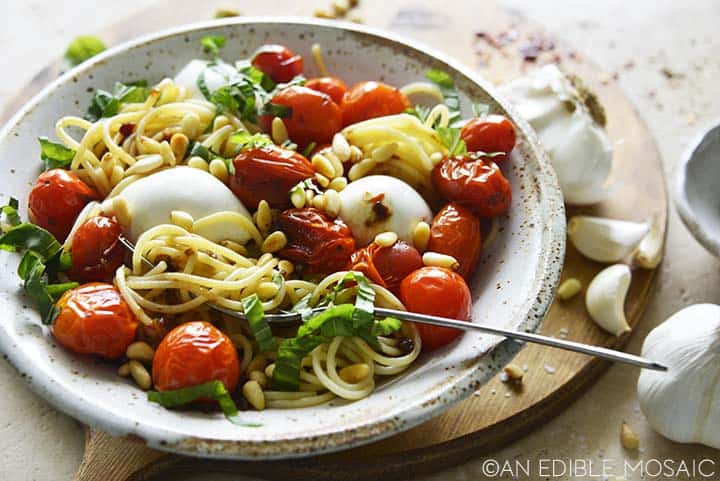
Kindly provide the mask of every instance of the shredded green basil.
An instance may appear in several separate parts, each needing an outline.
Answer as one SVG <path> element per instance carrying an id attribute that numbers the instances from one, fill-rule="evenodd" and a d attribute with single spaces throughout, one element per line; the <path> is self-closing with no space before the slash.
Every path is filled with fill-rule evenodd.
<path id="1" fill-rule="evenodd" d="M 474 103 L 472 104 L 472 108 L 473 112 L 476 117 L 483 117 L 488 115 L 490 110 L 490 106 L 487 104 L 481 103 L 477 102 L 479 103 Z"/>
<path id="2" fill-rule="evenodd" d="M 83 35 L 75 38 L 70 44 L 65 52 L 65 56 L 72 65 L 77 65 L 107 49 L 105 45 L 97 36 Z"/>
<path id="3" fill-rule="evenodd" d="M 201 39 L 201 44 L 205 52 L 215 57 L 219 54 L 220 49 L 224 47 L 226 43 L 226 40 L 224 36 L 216 35 L 209 35 L 211 36 L 206 36 Z"/>
<path id="4" fill-rule="evenodd" d="M 304 157 L 309 157 L 312 151 L 316 148 L 317 144 L 315 141 L 311 142 L 305 147 L 301 153 Z"/>
<path id="5" fill-rule="evenodd" d="M 449 150 L 449 156 L 463 155 L 467 153 L 467 149 L 465 141 L 461 137 L 461 131 L 459 128 L 447 127 L 439 127 L 434 130 L 436 130 L 442 142 Z"/>
<path id="6" fill-rule="evenodd" d="M 446 72 L 438 69 L 430 69 L 425 74 L 426 78 L 436 84 L 440 87 L 447 88 L 454 88 L 454 84 L 453 80 L 450 75 Z"/>
<path id="7" fill-rule="evenodd" d="M 443 96 L 443 102 L 448 108 L 450 114 L 449 119 L 449 126 L 453 127 L 457 127 L 461 119 L 459 94 L 455 88 L 453 78 L 446 72 L 435 69 L 430 69 L 425 73 L 426 78 L 436 84 L 440 89 Z"/>
<path id="8" fill-rule="evenodd" d="M 243 311 L 248 321 L 249 326 L 258 345 L 260 352 L 271 351 L 277 348 L 276 342 L 270 327 L 264 315 L 264 310 L 261 302 L 256 293 L 242 299 Z"/>
<path id="9" fill-rule="evenodd" d="M 21 223 L 21 219 L 18 212 L 19 204 L 18 200 L 12 197 L 10 197 L 7 205 L 3 206 L 0 210 L 0 230 L 3 234 L 13 227 Z"/>
<path id="10" fill-rule="evenodd" d="M 85 119 L 91 122 L 95 122 L 101 118 L 110 117 L 115 115 L 119 112 L 122 105 L 126 103 L 133 103 L 144 102 L 150 93 L 145 80 L 128 83 L 123 83 L 117 82 L 114 86 L 111 92 L 100 89 L 96 91 L 91 103 L 85 115 Z"/>
<path id="11" fill-rule="evenodd" d="M 58 168 L 68 168 L 76 154 L 76 151 L 61 144 L 49 141 L 47 137 L 40 137 L 38 140 L 41 147 L 41 158 L 45 165 L 45 170 L 48 170 Z"/>
<path id="12" fill-rule="evenodd" d="M 259 133 L 251 134 L 246 131 L 239 131 L 230 136 L 229 142 L 236 145 L 235 150 L 237 152 L 252 148 L 256 148 L 274 145 L 274 143 L 268 135 Z"/>

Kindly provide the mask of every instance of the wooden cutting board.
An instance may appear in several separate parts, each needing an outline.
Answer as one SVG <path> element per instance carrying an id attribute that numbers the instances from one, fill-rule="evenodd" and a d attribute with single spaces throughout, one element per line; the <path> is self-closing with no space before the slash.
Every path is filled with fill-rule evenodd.
<path id="1" fill-rule="evenodd" d="M 162 479 L 174 472 L 225 472 L 256 476 L 268 479 L 355 479 L 412 477 L 458 463 L 500 447 L 520 437 L 559 413 L 597 379 L 607 367 L 606 362 L 559 350 L 530 345 L 521 350 L 514 363 L 528 367 L 521 386 L 513 387 L 495 378 L 475 394 L 437 418 L 389 439 L 346 452 L 293 461 L 253 462 L 206 461 L 159 452 L 134 441 L 112 437 L 88 428 L 85 455 L 75 480 L 113 481 Z M 615 147 L 614 194 L 606 203 L 590 208 L 570 208 L 568 215 L 583 213 L 641 221 L 658 214 L 664 227 L 667 219 L 667 199 L 660 155 L 647 128 L 612 76 L 604 73 L 572 48 L 550 37 L 539 27 L 516 13 L 503 10 L 493 2 L 456 1 L 450 9 L 444 1 L 407 0 L 394 2 L 363 0 L 353 14 L 362 17 L 365 23 L 424 41 L 474 67 L 495 82 L 505 81 L 548 61 L 559 62 L 566 70 L 579 75 L 598 94 L 608 114 L 608 130 Z M 100 33 L 107 44 L 115 44 L 158 29 L 211 18 L 217 7 L 234 7 L 230 2 L 220 1 L 164 0 Z M 554 302 L 541 330 L 543 334 L 620 349 L 630 336 L 618 338 L 607 335 L 594 325 L 585 311 L 582 294 L 567 302 Z M 310 15 L 316 7 L 330 9 L 324 1 L 269 0 L 239 7 L 245 15 Z M 626 306 L 627 317 L 632 327 L 639 322 L 653 288 L 654 271 L 635 270 Z M 569 244 L 562 278 L 576 277 L 586 286 L 602 265 L 584 259 Z M 36 92 L 61 72 L 62 61 L 42 70 L 12 103 L 2 117 L 6 119 Z"/>

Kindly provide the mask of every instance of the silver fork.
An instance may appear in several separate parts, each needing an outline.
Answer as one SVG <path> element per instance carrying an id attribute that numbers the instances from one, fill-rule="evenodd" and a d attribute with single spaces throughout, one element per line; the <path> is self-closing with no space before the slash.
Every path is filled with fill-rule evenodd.
<path id="1" fill-rule="evenodd" d="M 489 325 L 463 321 L 435 316 L 379 307 L 374 307 L 374 314 L 379 316 L 392 317 L 404 320 L 443 327 L 455 328 L 468 331 L 475 331 L 538 344 L 580 353 L 612 361 L 636 366 L 641 368 L 660 371 L 667 371 L 667 367 L 659 363 L 635 355 L 597 346 L 545 336 L 538 334 L 496 327 Z M 270 323 L 275 325 L 301 323 L 301 314 L 292 312 L 266 314 L 265 319 Z M 237 319 L 247 319 L 243 312 L 232 310 L 209 302 L 205 304 L 212 309 Z M 134 253 L 134 244 L 122 235 L 119 240 L 129 251 Z M 155 265 L 143 257 L 143 261 L 151 268 Z M 326 308 L 314 308 L 313 313 L 322 311 Z"/>

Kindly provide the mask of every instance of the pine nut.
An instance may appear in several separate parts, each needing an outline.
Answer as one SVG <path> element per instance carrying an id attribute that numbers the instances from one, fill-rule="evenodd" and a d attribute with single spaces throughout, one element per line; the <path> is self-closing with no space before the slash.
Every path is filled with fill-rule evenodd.
<path id="1" fill-rule="evenodd" d="M 199 116 L 196 113 L 192 112 L 187 114 L 182 118 L 181 125 L 181 130 L 190 138 L 196 138 L 201 132 L 201 128 Z"/>
<path id="2" fill-rule="evenodd" d="M 326 150 L 323 154 L 330 162 L 333 166 L 334 174 L 332 178 L 344 175 L 344 167 L 342 162 L 335 154 L 332 150 Z"/>
<path id="3" fill-rule="evenodd" d="M 326 201 L 325 197 L 323 194 L 319 194 L 315 196 L 314 195 L 313 201 L 312 203 L 314 208 L 325 211 Z"/>
<path id="4" fill-rule="evenodd" d="M 458 261 L 452 256 L 435 252 L 425 252 L 422 257 L 423 262 L 425 266 L 443 267 L 448 269 L 455 270 L 459 267 Z"/>
<path id="5" fill-rule="evenodd" d="M 251 380 L 246 382 L 243 386 L 242 391 L 243 395 L 248 402 L 257 410 L 264 410 L 265 406 L 265 397 L 261 387 L 259 383 L 255 380 Z"/>
<path id="6" fill-rule="evenodd" d="M 515 364 L 509 364 L 502 369 L 509 379 L 513 381 L 520 382 L 524 375 L 524 370 L 519 366 Z"/>
<path id="7" fill-rule="evenodd" d="M 270 253 L 263 253 L 257 260 L 257 264 L 255 265 L 262 266 L 270 262 L 274 259 L 273 255 Z"/>
<path id="8" fill-rule="evenodd" d="M 389 247 L 393 245 L 397 242 L 398 238 L 397 233 L 389 231 L 377 234 L 374 240 L 375 243 L 381 247 Z"/>
<path id="9" fill-rule="evenodd" d="M 335 13 L 320 9 L 318 9 L 314 11 L 313 16 L 317 18 L 328 19 L 335 19 L 336 17 Z"/>
<path id="10" fill-rule="evenodd" d="M 306 191 L 305 189 L 306 204 L 311 205 L 315 195 L 315 193 L 313 190 L 309 189 L 307 189 Z"/>
<path id="11" fill-rule="evenodd" d="M 349 0 L 334 0 L 333 4 L 333 9 L 336 15 L 340 17 L 344 16 L 350 9 L 350 5 Z"/>
<path id="12" fill-rule="evenodd" d="M 151 154 L 138 160 L 136 163 L 126 169 L 125 174 L 128 175 L 139 174 L 143 174 L 148 173 L 158 168 L 163 165 L 164 161 L 163 157 L 158 154 Z"/>
<path id="13" fill-rule="evenodd" d="M 429 241 L 430 233 L 430 228 L 429 224 L 423 221 L 419 221 L 416 225 L 413 230 L 413 244 L 416 249 L 420 252 L 424 252 L 427 247 Z"/>
<path id="14" fill-rule="evenodd" d="M 183 211 L 176 210 L 171 212 L 170 217 L 171 222 L 176 225 L 192 233 L 193 228 L 194 220 L 192 216 L 188 213 Z"/>
<path id="15" fill-rule="evenodd" d="M 244 256 L 248 256 L 248 251 L 246 247 L 234 241 L 229 240 L 221 241 L 221 245 L 231 250 Z"/>
<path id="16" fill-rule="evenodd" d="M 438 164 L 442 161 L 444 156 L 441 152 L 434 152 L 430 155 L 430 159 L 433 165 L 437 165 Z"/>
<path id="17" fill-rule="evenodd" d="M 196 156 L 189 158 L 186 165 L 189 167 L 199 169 L 207 172 L 209 169 L 208 163 L 200 157 Z"/>
<path id="18" fill-rule="evenodd" d="M 268 379 L 272 379 L 274 373 L 275 365 L 274 363 L 267 365 L 264 370 L 264 372 L 266 376 Z"/>
<path id="19" fill-rule="evenodd" d="M 340 176 L 342 177 L 337 177 L 332 180 L 328 186 L 329 189 L 334 190 L 338 192 L 340 192 L 346 188 L 348 183 L 347 179 L 348 178 Z"/>
<path id="20" fill-rule="evenodd" d="M 326 188 L 329 186 L 330 180 L 325 176 L 319 173 L 315 173 L 315 179 L 321 187 Z"/>
<path id="21" fill-rule="evenodd" d="M 213 122 L 213 131 L 216 131 L 225 126 L 231 124 L 230 120 L 227 116 L 223 115 L 220 115 L 216 116 Z"/>
<path id="22" fill-rule="evenodd" d="M 271 226 L 272 220 L 272 213 L 269 205 L 266 200 L 261 200 L 258 205 L 256 216 L 256 224 L 260 231 L 265 232 L 269 231 Z"/>
<path id="23" fill-rule="evenodd" d="M 371 158 L 377 163 L 385 162 L 393 156 L 397 151 L 399 146 L 397 142 L 390 142 L 374 149 L 371 154 Z"/>
<path id="24" fill-rule="evenodd" d="M 348 173 L 348 177 L 350 181 L 354 181 L 365 176 L 376 166 L 376 162 L 373 159 L 369 158 L 368 159 L 364 159 L 351 167 Z"/>
<path id="25" fill-rule="evenodd" d="M 305 206 L 306 198 L 305 190 L 301 188 L 296 188 L 291 191 L 290 198 L 291 202 L 295 208 L 302 208 Z"/>
<path id="26" fill-rule="evenodd" d="M 115 165 L 110 176 L 110 182 L 113 186 L 117 184 L 124 178 L 125 172 L 122 166 L 118 165 Z"/>
<path id="27" fill-rule="evenodd" d="M 350 148 L 350 159 L 349 159 L 352 163 L 356 163 L 362 160 L 363 156 L 363 153 L 361 149 L 356 146 L 352 145 Z"/>
<path id="28" fill-rule="evenodd" d="M 259 297 L 264 300 L 272 299 L 278 294 L 279 288 L 275 283 L 271 282 L 263 282 L 258 285 L 256 292 Z"/>
<path id="29" fill-rule="evenodd" d="M 351 155 L 351 151 L 350 146 L 347 140 L 344 135 L 340 133 L 336 133 L 332 140 L 332 150 L 333 152 L 341 162 L 345 162 L 349 160 Z"/>
<path id="30" fill-rule="evenodd" d="M 370 370 L 368 365 L 364 363 L 360 363 L 344 367 L 340 370 L 339 375 L 342 380 L 348 383 L 354 384 L 360 382 L 368 377 Z"/>
<path id="31" fill-rule="evenodd" d="M 280 260 L 278 264 L 278 269 L 280 273 L 284 278 L 288 278 L 294 271 L 294 266 L 290 261 L 284 260 Z"/>
<path id="32" fill-rule="evenodd" d="M 289 139 L 287 129 L 283 121 L 280 117 L 274 117 L 272 121 L 271 128 L 271 135 L 273 140 L 276 144 L 281 145 Z"/>
<path id="33" fill-rule="evenodd" d="M 120 197 L 116 197 L 112 199 L 112 210 L 119 223 L 124 226 L 129 226 L 131 222 L 131 215 L 129 211 L 129 207 L 127 202 L 124 198 Z"/>
<path id="34" fill-rule="evenodd" d="M 635 450 L 639 448 L 639 439 L 638 437 L 625 422 L 622 422 L 621 427 L 620 433 L 621 443 L 624 448 L 630 450 Z"/>
<path id="35" fill-rule="evenodd" d="M 263 242 L 261 249 L 263 253 L 273 253 L 278 251 L 285 247 L 287 243 L 287 239 L 285 235 L 282 231 L 275 231 L 268 236 Z"/>
<path id="36" fill-rule="evenodd" d="M 130 374 L 134 380 L 138 385 L 141 389 L 146 390 L 150 389 L 152 382 L 151 377 L 147 370 L 139 361 L 135 360 L 131 360 L 128 362 Z"/>
<path id="37" fill-rule="evenodd" d="M 113 156 L 110 152 L 106 152 L 101 159 L 101 166 L 103 171 L 107 177 L 111 177 L 113 169 L 116 164 Z"/>
<path id="38" fill-rule="evenodd" d="M 324 176 L 329 179 L 335 177 L 335 169 L 332 164 L 330 160 L 323 155 L 318 153 L 312 157 L 312 164 L 318 173 Z"/>
<path id="39" fill-rule="evenodd" d="M 126 355 L 129 359 L 138 361 L 146 363 L 151 363 L 153 360 L 155 352 L 153 348 L 147 343 L 142 341 L 137 341 L 129 345 L 126 351 Z"/>
<path id="40" fill-rule="evenodd" d="M 268 378 L 263 372 L 259 371 L 252 371 L 248 376 L 249 380 L 255 381 L 259 384 L 261 388 L 266 389 L 268 386 Z"/>
<path id="41" fill-rule="evenodd" d="M 561 300 L 565 301 L 570 299 L 576 295 L 580 292 L 582 288 L 582 284 L 578 279 L 574 278 L 570 278 L 561 283 L 557 290 L 557 297 Z"/>
<path id="42" fill-rule="evenodd" d="M 130 372 L 129 363 L 126 362 L 119 367 L 117 373 L 120 377 L 128 377 L 130 376 Z"/>
<path id="43" fill-rule="evenodd" d="M 189 143 L 189 139 L 185 134 L 181 133 L 176 133 L 171 136 L 170 142 L 170 146 L 176 161 L 177 162 L 181 161 L 184 157 Z"/>
<path id="44" fill-rule="evenodd" d="M 325 199 L 325 212 L 330 216 L 334 218 L 338 216 L 341 206 L 341 199 L 338 193 L 334 190 L 327 190 L 323 195 Z"/>
<path id="45" fill-rule="evenodd" d="M 227 183 L 229 179 L 229 174 L 227 166 L 225 162 L 222 159 L 216 158 L 209 163 L 208 169 L 211 174 L 223 183 Z"/>

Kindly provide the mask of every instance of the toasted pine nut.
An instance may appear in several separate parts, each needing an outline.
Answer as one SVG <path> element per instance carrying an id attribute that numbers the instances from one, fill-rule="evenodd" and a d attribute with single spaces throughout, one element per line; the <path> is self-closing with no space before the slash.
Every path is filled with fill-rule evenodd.
<path id="1" fill-rule="evenodd" d="M 282 231 L 275 231 L 268 236 L 263 242 L 261 249 L 263 253 L 273 253 L 278 251 L 285 247 L 287 243 L 287 239 L 285 235 Z"/>
<path id="2" fill-rule="evenodd" d="M 440 152 L 434 152 L 430 155 L 430 159 L 434 166 L 441 162 L 443 158 L 443 154 Z"/>
<path id="3" fill-rule="evenodd" d="M 255 265 L 261 266 L 266 264 L 270 262 L 274 259 L 273 255 L 270 253 L 263 253 L 257 260 L 257 264 Z"/>
<path id="4" fill-rule="evenodd" d="M 256 224 L 260 231 L 265 232 L 269 231 L 272 223 L 272 213 L 269 205 L 266 200 L 261 200 L 258 205 L 256 216 Z"/>
<path id="5" fill-rule="evenodd" d="M 330 162 L 333 166 L 334 174 L 331 178 L 342 176 L 344 172 L 344 167 L 342 162 L 332 150 L 326 150 L 323 154 Z"/>
<path id="6" fill-rule="evenodd" d="M 581 291 L 582 287 L 581 283 L 578 279 L 574 278 L 570 278 L 561 283 L 557 290 L 557 297 L 561 300 L 569 300 Z"/>
<path id="7" fill-rule="evenodd" d="M 349 0 L 334 0 L 333 5 L 333 9 L 336 15 L 340 17 L 344 16 L 349 11 L 350 7 Z"/>
<path id="8" fill-rule="evenodd" d="M 347 178 L 340 176 L 342 177 L 337 177 L 332 180 L 328 186 L 329 189 L 334 190 L 338 192 L 340 192 L 346 188 L 348 183 Z"/>
<path id="9" fill-rule="evenodd" d="M 112 210 L 115 216 L 121 225 L 125 226 L 129 226 L 131 222 L 131 215 L 129 211 L 129 207 L 127 202 L 124 198 L 120 197 L 114 197 L 112 200 Z"/>
<path id="10" fill-rule="evenodd" d="M 338 193 L 334 190 L 328 190 L 322 195 L 325 199 L 325 212 L 330 216 L 334 218 L 338 216 L 341 206 L 341 199 Z"/>
<path id="11" fill-rule="evenodd" d="M 255 381 L 259 384 L 261 388 L 265 389 L 268 385 L 268 377 L 261 371 L 252 371 L 248 376 L 249 380 Z"/>
<path id="12" fill-rule="evenodd" d="M 271 128 L 271 133 L 272 139 L 276 144 L 280 145 L 288 140 L 288 134 L 287 129 L 283 121 L 280 117 L 274 117 L 272 121 Z"/>
<path id="13" fill-rule="evenodd" d="M 198 156 L 195 156 L 188 159 L 187 164 L 188 167 L 196 168 L 208 172 L 209 168 L 207 161 Z"/>
<path id="14" fill-rule="evenodd" d="M 361 149 L 356 146 L 352 145 L 351 147 L 350 145 L 350 159 L 349 159 L 352 163 L 356 163 L 362 160 L 363 156 L 363 153 Z"/>
<path id="15" fill-rule="evenodd" d="M 328 187 L 330 182 L 329 178 L 328 178 L 323 175 L 319 173 L 315 173 L 315 179 L 320 186 L 324 188 Z"/>
<path id="16" fill-rule="evenodd" d="M 329 19 L 335 19 L 336 17 L 335 13 L 320 9 L 318 9 L 313 12 L 314 17 L 318 18 Z"/>
<path id="17" fill-rule="evenodd" d="M 219 115 L 217 116 L 216 116 L 213 122 L 213 131 L 216 131 L 221 128 L 232 123 L 228 117 L 224 115 Z"/>
<path id="18" fill-rule="evenodd" d="M 188 213 L 183 211 L 176 210 L 171 212 L 170 217 L 171 222 L 176 225 L 181 227 L 192 233 L 194 220 L 192 216 Z"/>
<path id="19" fill-rule="evenodd" d="M 181 161 L 184 158 L 189 142 L 188 136 L 183 133 L 176 133 L 171 136 L 170 142 L 170 146 L 173 153 L 177 162 Z"/>
<path id="20" fill-rule="evenodd" d="M 267 364 L 267 359 L 262 355 L 256 355 L 250 362 L 247 367 L 247 372 L 258 371 L 264 371 Z"/>
<path id="21" fill-rule="evenodd" d="M 339 373 L 340 378 L 344 381 L 348 383 L 357 383 L 363 380 L 368 377 L 370 370 L 368 365 L 364 363 L 360 363 L 347 366 L 341 369 Z"/>
<path id="22" fill-rule="evenodd" d="M 182 131 L 190 138 L 196 138 L 201 132 L 201 128 L 199 116 L 195 112 L 191 112 L 184 115 L 181 122 L 180 126 Z"/>
<path id="23" fill-rule="evenodd" d="M 311 205 L 315 195 L 315 193 L 313 190 L 309 189 L 307 189 L 306 191 L 305 189 L 306 204 Z"/>
<path id="24" fill-rule="evenodd" d="M 242 391 L 243 395 L 248 402 L 257 410 L 264 410 L 265 406 L 265 397 L 261 387 L 259 383 L 255 380 L 251 380 L 246 382 L 243 386 Z"/>
<path id="25" fill-rule="evenodd" d="M 367 175 L 376 165 L 376 161 L 372 158 L 368 158 L 362 160 L 351 167 L 348 173 L 348 177 L 350 181 L 354 181 Z"/>
<path id="26" fill-rule="evenodd" d="M 125 362 L 127 363 L 122 364 L 118 369 L 117 374 L 122 377 L 126 377 L 130 376 L 130 372 L 129 363 Z"/>
<path id="27" fill-rule="evenodd" d="M 626 422 L 622 422 L 621 427 L 620 433 L 621 443 L 624 448 L 631 450 L 635 450 L 639 448 L 639 439 L 638 437 L 627 424 Z"/>
<path id="28" fill-rule="evenodd" d="M 158 154 L 152 154 L 146 156 L 139 160 L 134 164 L 126 169 L 125 173 L 126 175 L 141 174 L 148 173 L 158 168 L 163 165 L 164 161 L 162 156 Z"/>
<path id="29" fill-rule="evenodd" d="M 425 252 L 422 257 L 424 265 L 428 266 L 441 267 L 449 269 L 456 270 L 459 266 L 458 261 L 452 256 L 435 252 Z"/>
<path id="30" fill-rule="evenodd" d="M 234 241 L 229 240 L 221 241 L 221 245 L 230 249 L 235 252 L 240 254 L 246 256 L 248 255 L 248 251 L 246 247 Z"/>
<path id="31" fill-rule="evenodd" d="M 424 252 L 427 247 L 429 241 L 430 233 L 430 228 L 429 224 L 423 221 L 419 221 L 416 225 L 413 230 L 413 244 L 416 249 L 421 252 Z"/>
<path id="32" fill-rule="evenodd" d="M 507 375 L 508 379 L 518 382 L 521 381 L 524 375 L 524 370 L 519 366 L 515 364 L 509 364 L 503 368 L 503 372 Z"/>
<path id="33" fill-rule="evenodd" d="M 397 242 L 398 238 L 397 233 L 389 231 L 377 234 L 373 241 L 381 247 L 389 247 L 393 245 Z"/>
<path id="34" fill-rule="evenodd" d="M 312 157 L 312 166 L 316 169 L 317 173 L 321 174 L 328 179 L 335 178 L 335 169 L 332 164 L 330 160 L 322 154 L 318 153 Z"/>
<path id="35" fill-rule="evenodd" d="M 385 161 L 391 158 L 397 151 L 399 146 L 397 142 L 390 142 L 374 149 L 371 154 L 371 157 L 375 162 L 380 163 Z"/>
<path id="36" fill-rule="evenodd" d="M 258 285 L 256 292 L 261 299 L 265 300 L 273 298 L 278 293 L 279 289 L 275 283 L 271 282 L 263 282 Z"/>
<path id="37" fill-rule="evenodd" d="M 266 376 L 268 379 L 272 379 L 274 373 L 275 365 L 274 363 L 267 365 L 264 370 L 264 372 Z"/>
<path id="38" fill-rule="evenodd" d="M 218 158 L 214 158 L 209 164 L 208 169 L 211 174 L 223 183 L 227 183 L 229 178 L 229 174 L 227 166 L 223 160 Z"/>
<path id="39" fill-rule="evenodd" d="M 345 162 L 349 160 L 351 155 L 350 145 L 344 135 L 340 133 L 336 133 L 332 140 L 332 150 L 333 152 L 341 162 Z"/>
<path id="40" fill-rule="evenodd" d="M 326 202 L 326 200 L 324 194 L 319 194 L 314 196 L 312 204 L 314 208 L 321 210 L 325 210 Z"/>
<path id="41" fill-rule="evenodd" d="M 150 389 L 152 382 L 151 377 L 147 370 L 139 361 L 135 360 L 131 360 L 128 362 L 130 374 L 134 380 L 138 385 L 141 389 L 146 390 Z"/>
<path id="42" fill-rule="evenodd" d="M 278 269 L 281 275 L 286 278 L 290 276 L 294 271 L 294 266 L 290 261 L 284 260 L 280 260 L 278 264 Z"/>
<path id="43" fill-rule="evenodd" d="M 129 345 L 126 351 L 126 355 L 129 359 L 138 361 L 146 363 L 151 363 L 154 357 L 155 352 L 153 348 L 147 343 L 142 341 L 136 341 Z"/>
<path id="44" fill-rule="evenodd" d="M 290 200 L 294 207 L 299 208 L 304 207 L 306 200 L 305 189 L 292 189 L 290 196 Z"/>

